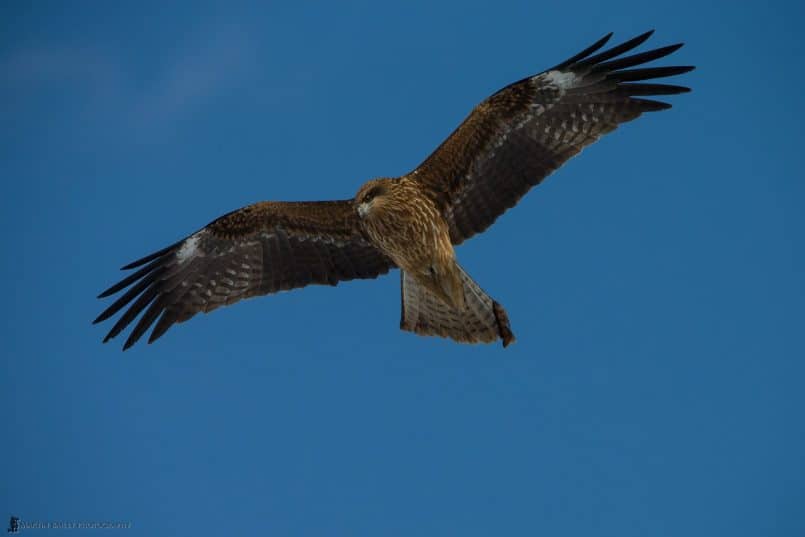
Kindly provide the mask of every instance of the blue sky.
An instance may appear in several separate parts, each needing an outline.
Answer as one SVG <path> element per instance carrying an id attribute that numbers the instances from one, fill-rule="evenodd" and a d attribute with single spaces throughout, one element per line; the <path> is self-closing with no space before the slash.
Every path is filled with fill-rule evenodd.
<path id="1" fill-rule="evenodd" d="M 10 294 L 0 327 L 3 344 L 0 417 L 4 425 L 0 513 L 32 521 L 131 521 L 127 535 L 196 535 L 210 533 L 297 535 L 795 536 L 805 534 L 804 307 L 805 292 L 802 70 L 801 3 L 672 2 L 499 2 L 287 4 L 175 4 L 51 3 L 4 5 L 0 19 L 0 216 L 6 244 L 0 275 Z M 457 249 L 462 265 L 508 310 L 518 341 L 513 347 L 461 345 L 399 332 L 399 277 L 319 287 L 244 302 L 174 328 L 156 344 L 120 353 L 121 340 L 101 345 L 106 328 L 89 325 L 104 305 L 93 297 L 120 277 L 117 267 L 181 238 L 224 212 L 261 199 L 290 200 L 348 198 L 370 177 L 405 173 L 425 158 L 480 100 L 507 83 L 556 64 L 611 30 L 624 39 L 655 27 L 654 46 L 686 41 L 672 61 L 699 67 L 676 80 L 695 91 L 672 98 L 674 109 L 629 124 L 568 163 L 485 233 Z"/>

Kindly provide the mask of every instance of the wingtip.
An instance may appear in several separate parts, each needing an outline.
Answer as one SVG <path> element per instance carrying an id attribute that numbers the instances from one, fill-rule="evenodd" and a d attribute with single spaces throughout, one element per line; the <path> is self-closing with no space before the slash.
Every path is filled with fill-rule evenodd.
<path id="1" fill-rule="evenodd" d="M 647 99 L 633 99 L 632 101 L 635 103 L 639 103 L 643 112 L 654 112 L 667 110 L 672 108 L 672 104 L 663 101 L 659 101 Z"/>
<path id="2" fill-rule="evenodd" d="M 183 239 L 173 244 L 162 249 L 130 263 L 122 267 L 121 266 L 121 270 L 129 270 L 141 266 L 165 255 L 182 243 L 186 239 Z"/>
<path id="3" fill-rule="evenodd" d="M 634 47 L 636 47 L 642 44 L 646 41 L 655 33 L 655 29 L 651 29 L 643 33 L 630 40 Z"/>
<path id="4" fill-rule="evenodd" d="M 106 320 L 113 316 L 117 312 L 113 305 L 107 308 L 98 315 L 95 319 L 92 324 L 97 324 Z M 110 335 L 113 337 L 118 333 L 110 330 Z"/>
<path id="5" fill-rule="evenodd" d="M 601 48 L 608 43 L 613 36 L 614 36 L 614 32 L 609 32 L 598 40 L 592 45 L 588 48 L 593 50 L 597 50 Z"/>

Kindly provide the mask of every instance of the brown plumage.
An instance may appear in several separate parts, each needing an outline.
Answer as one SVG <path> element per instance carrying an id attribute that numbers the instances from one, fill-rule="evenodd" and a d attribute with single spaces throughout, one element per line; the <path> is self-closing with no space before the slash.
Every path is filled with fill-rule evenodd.
<path id="1" fill-rule="evenodd" d="M 507 86 L 480 103 L 465 120 L 419 167 L 405 176 L 367 181 L 352 200 L 321 202 L 261 202 L 224 215 L 183 240 L 122 268 L 138 270 L 100 295 L 106 297 L 130 287 L 93 322 L 100 322 L 127 308 L 103 341 L 114 338 L 142 312 L 123 349 L 135 343 L 155 322 L 148 343 L 160 337 L 173 324 L 244 298 L 315 284 L 330 284 L 357 278 L 374 278 L 396 267 L 401 269 L 402 311 L 400 328 L 424 335 L 437 335 L 463 342 L 490 342 L 501 338 L 504 347 L 515 340 L 505 310 L 476 284 L 456 261 L 454 246 L 487 228 L 531 188 L 590 143 L 643 113 L 671 108 L 669 104 L 642 97 L 688 92 L 688 87 L 637 82 L 681 74 L 694 69 L 690 66 L 629 69 L 673 53 L 681 44 L 619 58 L 642 43 L 653 33 L 649 32 L 598 54 L 611 34 L 556 67 Z"/>

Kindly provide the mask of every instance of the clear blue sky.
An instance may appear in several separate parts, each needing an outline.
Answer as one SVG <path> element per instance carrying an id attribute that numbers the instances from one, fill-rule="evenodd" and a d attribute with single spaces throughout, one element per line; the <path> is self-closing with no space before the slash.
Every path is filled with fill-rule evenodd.
<path id="1" fill-rule="evenodd" d="M 403 536 L 430 535 L 805 536 L 805 299 L 805 213 L 802 4 L 797 2 L 605 2 L 345 3 L 340 5 L 155 3 L 5 3 L 0 14 L 0 216 L 5 244 L 0 276 L 8 294 L 2 318 L 0 516 L 16 515 L 27 521 L 130 520 L 137 535 Z M 421 161 L 482 98 L 511 81 L 547 68 L 612 30 L 621 40 L 655 27 L 654 46 L 686 41 L 673 60 L 699 69 L 676 80 L 695 92 L 672 98 L 674 109 L 629 124 L 571 161 L 485 233 L 457 250 L 464 267 L 507 308 L 519 342 L 504 351 L 499 345 L 469 346 L 399 332 L 399 276 L 319 287 L 248 301 L 176 327 L 158 342 L 120 353 L 121 339 L 102 346 L 105 328 L 89 324 L 105 305 L 94 296 L 119 278 L 118 267 L 190 233 L 224 212 L 255 201 L 347 198 L 371 176 L 403 174 Z"/>

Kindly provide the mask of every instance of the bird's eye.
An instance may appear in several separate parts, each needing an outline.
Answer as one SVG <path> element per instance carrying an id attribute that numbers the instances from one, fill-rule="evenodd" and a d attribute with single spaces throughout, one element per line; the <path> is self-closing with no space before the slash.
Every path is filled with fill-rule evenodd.
<path id="1" fill-rule="evenodd" d="M 381 193 L 381 189 L 379 187 L 375 187 L 368 191 L 364 197 L 363 200 L 364 204 L 369 202 L 376 197 Z"/>

